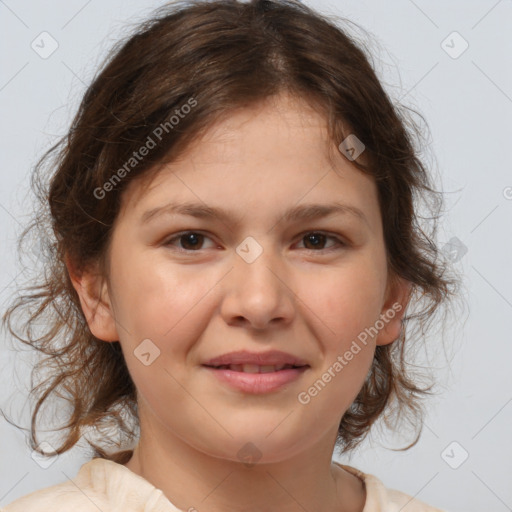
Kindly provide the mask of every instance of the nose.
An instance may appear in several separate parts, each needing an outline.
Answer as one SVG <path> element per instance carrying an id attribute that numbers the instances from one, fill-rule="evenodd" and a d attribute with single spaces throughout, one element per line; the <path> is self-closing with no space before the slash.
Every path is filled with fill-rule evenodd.
<path id="1" fill-rule="evenodd" d="M 257 331 L 261 331 L 286 325 L 292 322 L 295 311 L 295 299 L 290 274 L 279 260 L 279 255 L 271 254 L 270 250 L 266 250 L 254 261 L 249 263 L 242 258 L 236 255 L 233 269 L 224 280 L 224 295 L 221 308 L 221 314 L 224 320 L 228 325 L 245 327 Z"/>

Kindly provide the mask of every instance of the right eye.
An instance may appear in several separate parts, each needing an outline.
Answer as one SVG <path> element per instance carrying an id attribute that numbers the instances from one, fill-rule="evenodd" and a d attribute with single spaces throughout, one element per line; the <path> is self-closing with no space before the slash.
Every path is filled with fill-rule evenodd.
<path id="1" fill-rule="evenodd" d="M 175 248 L 178 252 L 197 252 L 201 250 L 201 246 L 205 238 L 208 239 L 210 238 L 200 232 L 192 231 L 186 231 L 174 235 L 174 236 L 162 244 L 166 247 L 172 247 L 177 242 L 183 246 Z"/>

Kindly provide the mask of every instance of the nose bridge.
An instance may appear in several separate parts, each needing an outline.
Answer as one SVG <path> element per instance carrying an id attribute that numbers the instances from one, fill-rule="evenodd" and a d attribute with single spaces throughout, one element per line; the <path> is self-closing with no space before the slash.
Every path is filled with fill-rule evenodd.
<path id="1" fill-rule="evenodd" d="M 258 293 L 258 291 L 272 292 L 276 293 L 280 287 L 281 283 L 276 276 L 282 266 L 279 261 L 279 255 L 273 250 L 268 237 L 264 240 L 261 236 L 259 243 L 254 237 L 247 237 L 237 248 L 236 269 L 239 279 L 238 286 L 246 290 L 251 293 Z"/>
<path id="2" fill-rule="evenodd" d="M 236 249 L 236 253 L 234 266 L 229 283 L 227 295 L 224 299 L 223 311 L 226 321 L 231 322 L 242 317 L 256 328 L 263 328 L 274 319 L 290 319 L 293 311 L 293 302 L 290 296 L 291 292 L 284 282 L 283 276 L 286 272 L 284 264 L 280 260 L 279 254 L 274 251 L 269 243 L 261 243 L 252 237 L 247 237 Z"/>

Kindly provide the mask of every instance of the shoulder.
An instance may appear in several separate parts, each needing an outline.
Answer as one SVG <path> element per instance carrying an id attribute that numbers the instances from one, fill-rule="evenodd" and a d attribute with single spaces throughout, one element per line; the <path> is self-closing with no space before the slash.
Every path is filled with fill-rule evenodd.
<path id="1" fill-rule="evenodd" d="M 151 488 L 150 484 L 141 480 L 126 468 L 114 462 L 98 458 L 94 458 L 81 466 L 75 477 L 61 483 L 35 491 L 16 500 L 0 510 L 0 512 L 46 512 L 50 510 L 54 512 L 98 512 L 98 510 L 110 510 L 113 503 L 117 503 L 124 498 L 133 499 L 133 493 L 140 493 L 141 489 Z M 130 506 L 126 510 L 132 510 Z"/>
<path id="2" fill-rule="evenodd" d="M 137 512 L 141 511 L 150 512 L 180 512 L 167 499 L 161 491 L 123 465 L 112 461 L 99 458 L 95 458 L 82 465 L 76 476 L 62 483 L 39 490 L 22 497 L 3 508 L 0 512 L 93 512 L 113 510 L 122 510 L 126 512 Z"/>
<path id="3" fill-rule="evenodd" d="M 89 496 L 88 488 L 85 495 L 78 488 L 67 482 L 59 484 L 35 491 L 16 500 L 0 510 L 0 512 L 42 512 L 52 510 L 52 512 L 67 512 L 72 509 L 75 512 L 89 512 L 103 510 L 102 505 L 102 500 L 95 496 Z"/>
<path id="4" fill-rule="evenodd" d="M 99 466 L 94 460 L 82 465 L 76 477 L 61 483 L 32 492 L 12 502 L 0 510 L 0 512 L 41 512 L 51 510 L 54 512 L 69 512 L 71 509 L 74 512 L 97 512 L 98 509 L 103 510 L 105 505 L 105 497 L 95 488 L 91 480 L 92 470 L 98 470 Z"/>
<path id="5" fill-rule="evenodd" d="M 336 463 L 347 471 L 357 476 L 364 481 L 366 490 L 366 502 L 362 512 L 449 512 L 432 506 L 431 506 L 403 492 L 385 487 L 382 481 L 373 475 L 365 473 L 353 467 Z"/>

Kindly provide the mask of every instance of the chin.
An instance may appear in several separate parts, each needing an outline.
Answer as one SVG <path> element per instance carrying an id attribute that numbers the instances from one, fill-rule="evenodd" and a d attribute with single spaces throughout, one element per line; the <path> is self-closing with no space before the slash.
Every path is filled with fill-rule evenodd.
<path id="1" fill-rule="evenodd" d="M 232 433 L 237 432 L 231 437 L 225 436 L 217 441 L 208 440 L 208 446 L 203 451 L 209 455 L 229 461 L 241 463 L 250 468 L 256 464 L 269 464 L 282 462 L 292 458 L 305 449 L 304 440 L 296 434 L 295 438 L 284 429 L 278 435 L 277 431 L 281 426 L 273 431 L 268 422 L 256 422 L 251 429 L 240 429 L 232 430 L 226 425 L 227 430 Z M 260 429 L 253 428 L 256 424 Z M 280 425 L 278 420 L 274 425 Z"/>

